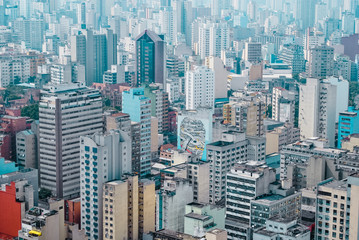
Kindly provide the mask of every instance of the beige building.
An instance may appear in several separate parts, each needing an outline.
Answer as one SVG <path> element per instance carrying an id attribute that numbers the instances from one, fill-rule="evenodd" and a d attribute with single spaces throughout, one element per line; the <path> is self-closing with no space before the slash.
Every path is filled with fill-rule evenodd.
<path id="1" fill-rule="evenodd" d="M 206 240 L 227 240 L 227 231 L 220 229 L 214 229 L 206 233 L 206 237 L 205 235 Z"/>
<path id="2" fill-rule="evenodd" d="M 316 232 L 318 235 L 318 239 L 341 239 L 358 239 L 359 235 L 358 227 L 359 221 L 358 215 L 359 209 L 359 175 L 356 173 L 341 181 L 332 180 L 332 179 L 323 181 L 318 185 L 317 202 L 316 216 L 318 216 L 316 224 Z"/>
<path id="3" fill-rule="evenodd" d="M 288 122 L 283 125 L 285 126 L 278 127 L 273 130 L 266 133 L 266 155 L 268 155 L 274 153 L 278 153 L 282 148 L 282 146 L 293 143 L 300 140 L 300 131 L 298 128 L 294 128 L 294 124 Z"/>
<path id="4" fill-rule="evenodd" d="M 264 103 L 259 100 L 248 101 L 243 99 L 238 102 L 231 102 L 223 106 L 223 113 L 224 123 L 239 127 L 240 131 L 244 131 L 248 136 L 261 136 L 264 134 L 263 127 L 263 123 L 265 116 L 265 110 L 266 108 Z"/>
<path id="5" fill-rule="evenodd" d="M 104 184 L 103 189 L 103 224 L 104 228 L 103 233 L 103 239 L 142 239 L 144 233 L 148 233 L 155 230 L 155 206 L 156 202 L 155 195 L 155 183 L 148 180 L 139 180 L 137 176 L 129 176 L 127 179 L 114 181 Z"/>
<path id="6" fill-rule="evenodd" d="M 353 152 L 355 147 L 359 147 L 359 134 L 353 134 L 347 137 L 347 138 L 342 140 L 342 149 L 345 149 L 351 151 L 349 152 Z"/>

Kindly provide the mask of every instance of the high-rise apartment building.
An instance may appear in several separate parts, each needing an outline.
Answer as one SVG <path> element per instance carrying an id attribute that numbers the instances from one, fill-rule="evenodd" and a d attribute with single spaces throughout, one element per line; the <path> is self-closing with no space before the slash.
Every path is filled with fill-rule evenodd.
<path id="1" fill-rule="evenodd" d="M 155 189 L 155 182 L 145 179 L 140 181 L 137 176 L 127 176 L 122 179 L 105 183 L 103 187 L 103 236 L 101 239 L 128 239 L 130 240 L 143 239 L 144 235 L 155 230 L 155 208 L 156 204 Z"/>
<path id="2" fill-rule="evenodd" d="M 328 238 L 333 239 L 357 239 L 359 236 L 358 227 L 358 215 L 355 209 L 357 209 L 359 205 L 358 196 L 359 198 L 359 178 L 358 174 L 353 174 L 346 179 L 341 181 L 338 181 L 331 179 L 326 180 L 318 184 L 317 188 L 316 205 L 316 230 L 315 228 L 316 235 L 315 239 L 320 240 Z"/>
<path id="3" fill-rule="evenodd" d="M 158 83 L 164 83 L 165 71 L 165 42 L 160 36 L 150 30 L 146 30 L 136 37 L 136 86 L 142 86 L 143 84 Z"/>
<path id="4" fill-rule="evenodd" d="M 144 96 L 147 97 L 151 100 L 151 116 L 156 117 L 158 120 L 158 132 L 161 133 L 167 132 L 169 127 L 168 112 L 169 102 L 168 97 L 168 93 L 164 91 L 163 86 L 162 84 L 150 84 L 144 88 Z"/>
<path id="5" fill-rule="evenodd" d="M 300 140 L 300 131 L 299 129 L 294 127 L 293 123 L 286 122 L 283 126 L 275 128 L 271 131 L 267 131 L 266 134 L 266 155 L 272 154 L 273 153 L 277 153 L 281 150 L 284 145 L 287 145 L 296 142 Z"/>
<path id="6" fill-rule="evenodd" d="M 285 122 L 289 122 L 294 123 L 295 115 L 295 99 L 296 97 L 295 92 L 292 92 L 280 87 L 275 87 L 274 89 L 273 87 L 272 100 L 272 118 L 276 121 Z"/>
<path id="7" fill-rule="evenodd" d="M 334 48 L 324 45 L 320 45 L 322 46 L 316 46 L 312 48 L 309 49 L 308 64 L 308 75 L 313 78 L 321 78 L 319 79 L 325 78 L 332 75 L 333 74 L 334 66 Z"/>
<path id="8" fill-rule="evenodd" d="M 40 178 L 41 186 L 52 191 L 54 195 L 60 198 L 66 198 L 78 196 L 80 192 L 80 136 L 91 134 L 102 131 L 103 127 L 102 110 L 102 101 L 100 93 L 97 90 L 86 88 L 83 83 L 74 83 L 65 85 L 49 85 L 44 88 L 39 106 L 39 119 L 40 123 L 39 128 L 40 160 L 39 158 Z"/>
<path id="9" fill-rule="evenodd" d="M 239 130 L 244 132 L 250 136 L 262 136 L 264 133 L 263 127 L 263 123 L 265 116 L 265 104 L 261 100 L 257 99 L 250 100 L 240 99 L 242 100 L 234 101 L 223 105 L 223 112 L 224 122 L 233 126 L 237 126 Z"/>
<path id="10" fill-rule="evenodd" d="M 226 212 L 225 227 L 228 233 L 228 239 L 249 239 L 251 235 L 250 220 L 251 222 L 251 200 L 253 200 L 260 196 L 270 193 L 270 184 L 276 181 L 276 174 L 274 169 L 270 168 L 262 163 L 249 163 L 251 164 L 238 165 L 234 166 L 226 176 Z"/>
<path id="11" fill-rule="evenodd" d="M 260 62 L 262 59 L 262 44 L 257 42 L 253 42 L 250 38 L 250 41 L 245 43 L 245 46 L 243 59 L 249 62 L 254 62 L 252 63 Z"/>
<path id="12" fill-rule="evenodd" d="M 198 53 L 202 59 L 210 56 L 221 57 L 221 51 L 229 48 L 230 44 L 230 36 L 229 27 L 226 22 L 213 22 L 207 21 L 199 24 L 198 29 Z"/>
<path id="13" fill-rule="evenodd" d="M 234 165 L 235 163 L 239 162 L 243 162 L 247 160 L 247 150 L 248 140 L 246 140 L 244 133 L 234 131 L 222 132 L 222 140 L 208 144 L 207 145 L 207 159 L 210 163 L 209 180 L 209 202 L 213 204 L 225 198 L 226 188 L 226 181 L 225 177 L 226 175 Z"/>
<path id="14" fill-rule="evenodd" d="M 186 72 L 186 89 L 185 87 L 186 93 L 186 110 L 195 110 L 200 107 L 207 107 L 214 108 L 214 83 L 215 79 L 213 70 L 209 69 L 208 67 L 202 66 L 195 66 L 193 70 Z"/>
<path id="15" fill-rule="evenodd" d="M 338 120 L 339 112 L 347 110 L 347 94 L 348 90 L 347 81 L 330 78 L 324 81 L 318 80 L 320 79 L 308 78 L 306 84 L 300 86 L 299 109 L 299 126 L 301 133 L 301 139 L 305 139 L 313 137 L 320 137 L 329 140 L 330 147 L 334 147 L 335 137 L 335 125 Z"/>
<path id="16" fill-rule="evenodd" d="M 17 34 L 20 41 L 23 41 L 28 48 L 36 50 L 41 51 L 42 49 L 43 38 L 45 30 L 45 21 L 42 19 L 36 19 L 32 18 L 30 19 L 26 19 L 18 18 L 13 22 L 14 26 L 13 24 L 14 33 Z"/>
<path id="17" fill-rule="evenodd" d="M 144 88 L 133 88 L 128 91 L 123 92 L 122 98 L 123 104 L 123 113 L 129 113 L 131 121 L 136 122 L 140 124 L 140 155 L 139 170 L 138 174 L 143 177 L 150 173 L 151 163 L 151 100 L 144 96 Z"/>
<path id="18" fill-rule="evenodd" d="M 159 20 L 161 28 L 161 32 L 165 35 L 165 39 L 167 43 L 172 44 L 176 44 L 177 38 L 177 26 L 175 13 L 174 9 L 170 6 L 165 6 L 167 7 L 163 7 L 160 9 Z"/>
<path id="19" fill-rule="evenodd" d="M 298 45 L 286 44 L 285 46 L 284 44 L 280 52 L 280 59 L 282 59 L 284 63 L 289 64 L 292 68 L 292 73 L 293 75 L 298 74 L 305 72 L 306 68 L 306 64 L 304 56 L 304 50 L 303 46 Z"/>
<path id="20" fill-rule="evenodd" d="M 156 230 L 164 229 L 173 231 L 182 232 L 184 231 L 184 222 L 185 208 L 187 204 L 193 202 L 193 188 L 187 179 L 179 178 L 173 178 L 175 179 L 165 180 L 163 186 L 156 194 Z"/>
<path id="21" fill-rule="evenodd" d="M 100 132 L 87 136 L 81 136 L 80 139 L 81 183 L 81 217 L 81 226 L 86 232 L 87 236 L 91 239 L 101 239 L 103 228 L 103 218 L 102 211 L 103 207 L 102 200 L 102 186 L 105 182 L 119 179 L 125 174 L 131 173 L 131 138 L 124 132 L 120 130 L 112 130 L 109 132 L 104 134 Z"/>

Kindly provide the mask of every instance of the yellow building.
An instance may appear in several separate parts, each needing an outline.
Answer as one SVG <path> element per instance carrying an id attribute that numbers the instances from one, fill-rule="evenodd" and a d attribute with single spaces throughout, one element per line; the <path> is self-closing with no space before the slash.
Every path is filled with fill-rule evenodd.
<path id="1" fill-rule="evenodd" d="M 127 179 L 114 181 L 104 184 L 103 188 L 103 239 L 134 239 L 142 239 L 143 234 L 148 233 L 155 230 L 155 182 L 148 180 L 139 180 L 137 176 L 129 176 Z"/>

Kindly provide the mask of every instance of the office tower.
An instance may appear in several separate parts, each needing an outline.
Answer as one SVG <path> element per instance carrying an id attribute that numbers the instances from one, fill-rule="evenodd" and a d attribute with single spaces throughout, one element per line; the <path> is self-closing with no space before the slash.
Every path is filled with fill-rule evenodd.
<path id="1" fill-rule="evenodd" d="M 207 21 L 199 24 L 198 29 L 198 53 L 202 59 L 206 58 L 206 57 L 210 56 L 221 57 L 221 51 L 229 48 L 230 44 L 230 36 L 229 27 L 227 22 L 215 22 Z M 196 29 L 193 30 L 196 31 Z"/>
<path id="2" fill-rule="evenodd" d="M 294 143 L 300 140 L 300 131 L 299 129 L 294 127 L 293 123 L 287 122 L 282 126 L 276 128 L 271 131 L 267 131 L 266 134 L 266 155 L 271 155 L 269 154 L 277 153 L 281 150 L 284 145 L 288 145 L 289 144 Z"/>
<path id="3" fill-rule="evenodd" d="M 342 142 L 344 138 L 350 137 L 351 134 L 354 134 L 359 133 L 359 124 L 358 109 L 357 109 L 353 107 L 349 107 L 347 111 L 339 113 L 338 134 L 338 144 L 337 146 L 339 149 L 342 148 Z"/>
<path id="4" fill-rule="evenodd" d="M 227 132 L 223 132 L 221 140 L 213 143 L 207 144 L 207 159 L 210 163 L 209 180 L 209 203 L 214 204 L 226 197 L 225 194 L 226 181 L 225 177 L 226 175 L 234 165 L 235 163 L 239 162 L 243 162 L 247 160 L 247 148 L 248 142 L 245 137 L 244 133 L 233 131 L 229 131 Z"/>
<path id="5" fill-rule="evenodd" d="M 16 160 L 18 165 L 20 169 L 33 168 L 38 169 L 38 144 L 37 140 L 38 136 L 36 132 L 33 130 L 23 130 L 25 131 L 18 132 L 16 135 L 16 146 L 17 156 Z"/>
<path id="6" fill-rule="evenodd" d="M 65 85 L 49 85 L 44 87 L 39 105 L 39 119 L 40 123 L 39 128 L 39 135 L 40 157 L 39 162 L 41 186 L 52 191 L 55 196 L 61 198 L 68 198 L 78 196 L 80 192 L 80 136 L 91 134 L 101 131 L 103 127 L 102 112 L 102 100 L 100 94 L 97 90 L 88 88 L 82 83 L 73 83 Z"/>
<path id="7" fill-rule="evenodd" d="M 334 67 L 334 48 L 328 46 L 322 45 L 323 46 L 318 46 L 314 47 L 309 50 L 308 69 L 308 74 L 310 77 L 317 78 L 325 78 L 332 75 Z"/>
<path id="8" fill-rule="evenodd" d="M 320 137 L 328 140 L 331 147 L 334 147 L 335 135 L 335 124 L 338 120 L 339 112 L 347 110 L 348 83 L 344 80 L 333 78 L 326 79 L 324 82 L 313 78 L 308 78 L 306 85 L 301 85 L 300 88 L 299 113 L 299 126 L 301 133 L 301 139 L 305 139 L 313 137 Z"/>
<path id="9" fill-rule="evenodd" d="M 144 96 L 150 99 L 151 101 L 151 115 L 152 117 L 156 117 L 158 120 L 158 131 L 159 133 L 163 133 L 167 132 L 169 127 L 168 112 L 169 103 L 168 100 L 168 93 L 163 90 L 163 85 L 161 84 L 149 84 L 151 85 L 147 85 L 144 89 Z"/>
<path id="10" fill-rule="evenodd" d="M 253 200 L 260 196 L 270 193 L 270 184 L 276 181 L 276 174 L 274 169 L 267 166 L 262 163 L 253 164 L 235 165 L 226 176 L 226 212 L 225 227 L 228 233 L 228 239 L 237 239 L 241 238 L 246 239 L 250 238 L 251 231 L 250 227 L 251 215 L 251 200 Z M 256 186 L 262 186 L 259 188 Z"/>
<path id="11" fill-rule="evenodd" d="M 143 84 L 158 83 L 164 83 L 165 61 L 165 43 L 162 38 L 155 33 L 149 30 L 146 30 L 136 37 L 136 82 L 137 86 L 142 86 Z"/>
<path id="12" fill-rule="evenodd" d="M 275 87 L 274 89 L 273 87 L 272 100 L 272 117 L 275 121 L 286 122 L 294 123 L 295 107 L 295 93 L 284 89 L 283 88 Z"/>
<path id="13" fill-rule="evenodd" d="M 160 10 L 159 21 L 161 28 L 161 33 L 165 35 L 165 38 L 166 42 L 172 45 L 175 45 L 177 41 L 177 25 L 176 20 L 175 13 L 172 7 L 170 6 L 166 6 L 168 7 L 162 7 Z"/>
<path id="14" fill-rule="evenodd" d="M 325 43 L 325 38 L 326 36 L 321 32 L 317 31 L 312 28 L 308 28 L 305 32 L 304 39 L 303 37 L 304 56 L 307 61 L 309 61 L 310 51 L 313 48 L 324 45 Z"/>
<path id="15" fill-rule="evenodd" d="M 33 18 L 29 19 L 25 19 L 17 18 L 13 23 L 13 28 L 15 33 L 18 34 L 19 40 L 24 42 L 26 46 L 28 48 L 40 51 L 42 50 L 43 38 L 43 37 L 45 30 L 45 23 L 43 19 L 35 19 Z"/>
<path id="16" fill-rule="evenodd" d="M 253 63 L 260 62 L 262 59 L 262 47 L 261 43 L 253 42 L 250 38 L 250 41 L 245 43 L 245 46 L 243 59 L 246 61 L 252 62 Z"/>
<path id="17" fill-rule="evenodd" d="M 81 184 L 81 216 L 83 216 L 81 226 L 86 232 L 90 239 L 101 239 L 103 227 L 102 222 L 102 211 L 103 207 L 102 202 L 102 185 L 106 182 L 121 178 L 126 173 L 131 173 L 132 169 L 131 164 L 131 146 L 132 144 L 130 136 L 126 133 L 119 130 L 112 130 L 104 134 L 100 132 L 90 135 L 80 137 L 80 147 L 81 151 L 80 155 L 81 167 Z"/>
<path id="18" fill-rule="evenodd" d="M 195 110 L 200 107 L 205 107 L 214 108 L 214 71 L 205 66 L 195 66 L 193 70 L 186 72 L 186 110 Z"/>
<path id="19" fill-rule="evenodd" d="M 93 83 L 101 83 L 103 80 L 103 76 L 104 72 L 110 69 L 111 65 L 115 65 L 117 62 L 117 35 L 113 33 L 113 31 L 109 29 L 104 29 L 103 33 L 95 32 L 89 29 L 87 30 L 82 30 L 75 35 L 71 36 L 71 60 L 85 66 L 86 72 L 86 85 L 89 86 Z"/>
<path id="20" fill-rule="evenodd" d="M 156 230 L 164 229 L 179 232 L 184 232 L 184 224 L 185 206 L 193 201 L 193 187 L 189 184 L 188 180 L 181 178 L 177 178 L 173 179 L 165 180 L 162 187 L 156 194 Z"/>
<path id="21" fill-rule="evenodd" d="M 358 222 L 358 217 L 355 210 L 358 206 L 359 201 L 358 200 L 359 193 L 358 191 L 359 179 L 357 174 L 353 174 L 343 181 L 338 181 L 331 179 L 326 180 L 318 184 L 316 200 L 316 225 L 315 230 L 317 235 L 315 239 L 323 239 L 329 236 L 333 239 L 357 239 L 359 235 L 357 226 Z"/>
<path id="22" fill-rule="evenodd" d="M 304 56 L 304 51 L 303 46 L 297 45 L 285 44 L 287 45 L 283 45 L 282 49 L 281 49 L 279 58 L 285 63 L 291 66 L 292 68 L 292 74 L 294 75 L 299 74 L 305 72 L 306 68 L 306 64 Z"/>
<path id="23" fill-rule="evenodd" d="M 103 239 L 143 239 L 144 235 L 149 233 L 151 231 L 155 231 L 155 208 L 156 204 L 155 189 L 155 182 L 145 179 L 139 181 L 138 176 L 128 176 L 120 180 L 105 183 L 103 187 L 103 227 L 104 225 Z"/>
<path id="24" fill-rule="evenodd" d="M 133 88 L 128 91 L 123 92 L 122 99 L 123 103 L 123 107 L 122 112 L 130 115 L 131 121 L 136 122 L 140 124 L 140 146 L 141 150 L 140 153 L 139 172 L 138 172 L 141 177 L 145 177 L 146 175 L 150 173 L 151 163 L 151 103 L 150 99 L 144 96 L 144 88 Z"/>
<path id="25" fill-rule="evenodd" d="M 294 7 L 293 11 L 294 13 L 294 17 L 296 20 L 299 27 L 304 30 L 314 25 L 315 17 L 315 5 L 317 1 L 315 0 L 308 0 L 304 1 L 300 0 L 295 0 L 294 3 Z"/>
<path id="26" fill-rule="evenodd" d="M 185 72 L 185 64 L 184 60 L 183 60 L 178 57 L 174 55 L 170 55 L 172 56 L 168 56 L 166 60 L 166 66 L 167 76 L 170 77 L 183 77 Z"/>
<path id="27" fill-rule="evenodd" d="M 319 156 L 323 159 L 317 162 L 324 161 L 328 169 L 322 174 L 329 178 L 336 174 L 336 166 L 333 164 L 345 155 L 345 151 L 329 147 L 328 141 L 321 139 L 315 138 L 313 139 L 309 139 L 283 146 L 281 152 L 280 175 L 280 179 L 283 180 L 287 179 L 292 182 L 295 189 L 299 190 L 299 189 L 307 187 L 307 177 L 310 175 L 307 172 L 307 166 L 311 164 L 309 164 L 309 159 L 313 156 Z M 322 170 L 321 165 L 317 165 L 317 168 L 314 167 L 314 171 Z"/>

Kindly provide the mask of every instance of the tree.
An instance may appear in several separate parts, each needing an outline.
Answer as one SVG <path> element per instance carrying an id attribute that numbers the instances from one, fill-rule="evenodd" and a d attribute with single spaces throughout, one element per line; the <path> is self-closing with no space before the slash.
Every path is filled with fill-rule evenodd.
<path id="1" fill-rule="evenodd" d="M 39 118 L 39 104 L 35 104 L 27 106 L 26 106 L 21 109 L 21 116 L 28 117 L 32 118 L 30 119 L 38 120 Z"/>
<path id="2" fill-rule="evenodd" d="M 44 200 L 42 199 L 46 199 L 52 196 L 52 192 L 50 190 L 43 188 L 41 188 L 39 192 L 39 199 Z"/>

